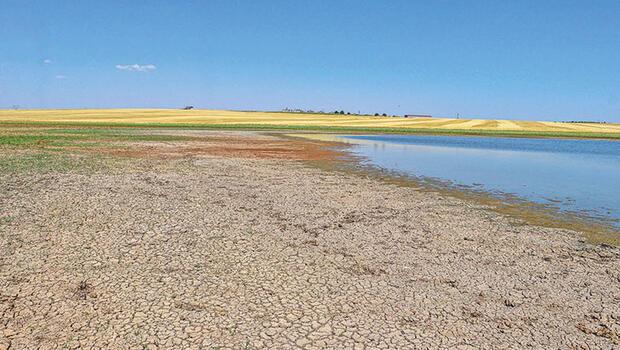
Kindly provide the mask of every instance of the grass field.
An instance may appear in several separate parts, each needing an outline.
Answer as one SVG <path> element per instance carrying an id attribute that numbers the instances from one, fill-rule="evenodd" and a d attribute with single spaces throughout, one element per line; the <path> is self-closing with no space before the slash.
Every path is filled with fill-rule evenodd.
<path id="1" fill-rule="evenodd" d="M 599 138 L 620 139 L 620 124 L 577 123 L 501 120 L 429 118 L 406 118 L 294 113 L 229 111 L 219 110 L 187 110 L 145 109 L 84 109 L 76 110 L 0 110 L 0 125 L 17 124 L 109 126 L 178 127 L 237 129 L 308 130 L 346 132 L 376 132 L 421 133 L 522 136 Z"/>

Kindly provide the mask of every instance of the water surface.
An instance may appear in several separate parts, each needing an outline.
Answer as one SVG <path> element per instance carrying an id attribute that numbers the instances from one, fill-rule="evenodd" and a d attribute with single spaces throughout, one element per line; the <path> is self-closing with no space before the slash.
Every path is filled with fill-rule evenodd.
<path id="1" fill-rule="evenodd" d="M 477 137 L 398 135 L 355 135 L 339 137 L 353 145 L 352 152 L 366 160 L 368 164 L 424 180 L 430 180 L 487 192 L 496 196 L 513 197 L 541 204 L 568 214 L 606 222 L 620 229 L 620 142 L 601 140 L 584 140 Z"/>

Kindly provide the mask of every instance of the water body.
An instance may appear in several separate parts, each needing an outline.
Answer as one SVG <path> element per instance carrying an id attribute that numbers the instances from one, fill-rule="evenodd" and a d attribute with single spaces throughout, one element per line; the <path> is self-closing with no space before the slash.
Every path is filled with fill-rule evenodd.
<path id="1" fill-rule="evenodd" d="M 340 136 L 340 139 L 353 145 L 352 152 L 369 164 L 392 172 L 396 172 L 417 178 L 490 193 L 496 196 L 512 197 L 545 205 L 571 215 L 577 215 L 599 221 L 605 221 L 620 229 L 620 142 L 601 140 L 583 140 L 441 136 L 393 135 L 356 135 L 352 136 Z"/>

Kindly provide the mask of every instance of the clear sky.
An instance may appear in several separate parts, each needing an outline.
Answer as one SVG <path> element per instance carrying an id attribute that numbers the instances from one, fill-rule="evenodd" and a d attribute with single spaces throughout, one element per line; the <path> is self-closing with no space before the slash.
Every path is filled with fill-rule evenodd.
<path id="1" fill-rule="evenodd" d="M 525 0 L 455 1 L 376 0 L 178 1 L 56 1 L 0 0 L 0 109 L 18 105 L 22 108 L 153 107 L 175 108 L 190 104 L 202 108 L 279 110 L 286 107 L 295 108 L 390 113 L 420 113 L 444 116 L 556 120 L 603 120 L 620 123 L 620 1 Z"/>

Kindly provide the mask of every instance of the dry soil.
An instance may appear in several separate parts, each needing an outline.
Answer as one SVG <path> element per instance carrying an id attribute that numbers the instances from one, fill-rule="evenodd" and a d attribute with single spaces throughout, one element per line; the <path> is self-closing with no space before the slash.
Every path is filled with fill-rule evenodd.
<path id="1" fill-rule="evenodd" d="M 577 232 L 524 225 L 475 204 L 438 194 L 379 182 L 369 178 L 313 168 L 304 162 L 313 146 L 295 146 L 296 152 L 265 150 L 284 147 L 276 137 L 246 133 L 206 133 L 211 146 L 177 143 L 136 145 L 129 161 L 115 168 L 88 172 L 35 172 L 0 174 L 0 349 L 252 349 L 256 348 L 299 349 L 339 348 L 354 349 L 410 348 L 423 349 L 561 349 L 617 349 L 620 345 L 620 252 L 616 247 L 588 245 Z"/>

